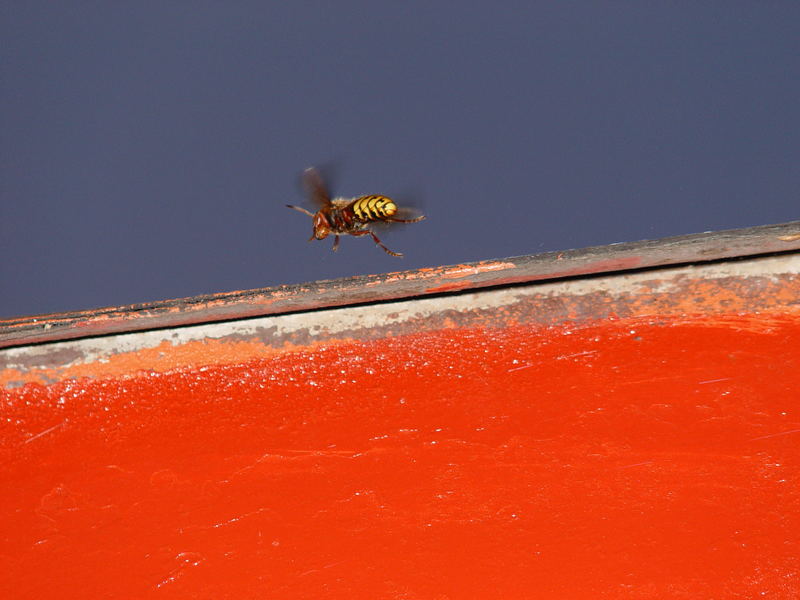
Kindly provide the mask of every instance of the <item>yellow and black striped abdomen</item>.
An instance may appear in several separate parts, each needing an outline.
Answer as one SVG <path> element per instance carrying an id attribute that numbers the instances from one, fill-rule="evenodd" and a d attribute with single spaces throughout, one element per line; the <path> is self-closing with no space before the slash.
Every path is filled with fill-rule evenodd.
<path id="1" fill-rule="evenodd" d="M 350 207 L 358 219 L 365 222 L 386 219 L 397 213 L 397 207 L 393 201 L 388 197 L 377 195 L 368 195 L 357 198 L 353 201 Z"/>

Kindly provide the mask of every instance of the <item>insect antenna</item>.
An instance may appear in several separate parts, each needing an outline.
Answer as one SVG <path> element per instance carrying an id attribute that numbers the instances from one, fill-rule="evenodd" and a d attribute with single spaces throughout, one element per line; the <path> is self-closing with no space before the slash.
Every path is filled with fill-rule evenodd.
<path id="1" fill-rule="evenodd" d="M 313 218 L 314 217 L 314 213 L 312 213 L 306 209 L 304 208 L 293 205 L 287 205 L 289 204 L 285 205 L 290 208 L 301 212 Z"/>

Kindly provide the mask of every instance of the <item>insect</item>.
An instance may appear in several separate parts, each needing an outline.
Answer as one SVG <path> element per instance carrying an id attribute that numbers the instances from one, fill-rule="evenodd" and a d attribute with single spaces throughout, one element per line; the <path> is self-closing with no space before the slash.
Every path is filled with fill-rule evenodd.
<path id="1" fill-rule="evenodd" d="M 386 247 L 368 226 L 374 223 L 414 223 L 425 219 L 424 215 L 409 219 L 404 219 L 397 216 L 400 210 L 392 199 L 379 195 L 367 195 L 354 198 L 331 198 L 322 178 L 316 169 L 310 168 L 303 173 L 303 182 L 310 199 L 319 209 L 315 214 L 301 207 L 290 205 L 285 206 L 313 217 L 313 232 L 309 241 L 323 239 L 330 235 L 334 235 L 333 251 L 337 251 L 341 235 L 349 235 L 357 237 L 369 235 L 387 254 L 402 258 L 402 253 L 394 252 Z"/>

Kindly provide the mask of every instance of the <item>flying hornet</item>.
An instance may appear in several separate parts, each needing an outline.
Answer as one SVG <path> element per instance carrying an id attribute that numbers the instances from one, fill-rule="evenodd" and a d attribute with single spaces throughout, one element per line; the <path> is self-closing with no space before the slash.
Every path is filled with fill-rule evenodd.
<path id="1" fill-rule="evenodd" d="M 356 237 L 369 235 L 377 245 L 390 255 L 402 258 L 402 253 L 394 252 L 386 247 L 368 226 L 374 223 L 414 223 L 426 219 L 424 215 L 409 219 L 397 218 L 400 210 L 392 199 L 381 195 L 367 195 L 354 198 L 331 198 L 322 177 L 316 169 L 310 168 L 303 173 L 303 183 L 311 202 L 320 209 L 313 213 L 301 207 L 286 204 L 286 206 L 310 216 L 313 220 L 313 232 L 309 240 L 321 240 L 330 235 L 334 235 L 333 251 L 337 251 L 341 235 L 350 235 Z"/>

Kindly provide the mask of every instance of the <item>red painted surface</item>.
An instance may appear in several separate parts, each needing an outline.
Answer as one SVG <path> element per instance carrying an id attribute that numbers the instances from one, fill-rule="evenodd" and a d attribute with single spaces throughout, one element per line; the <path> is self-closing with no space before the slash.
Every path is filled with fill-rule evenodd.
<path id="1" fill-rule="evenodd" d="M 642 598 L 799 597 L 800 586 L 800 317 L 762 314 L 622 319 L 577 326 L 452 329 L 376 341 L 344 343 L 236 364 L 117 378 L 30 385 L 2 393 L 0 598 Z"/>

